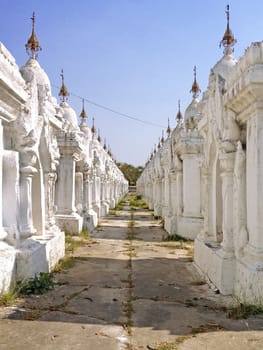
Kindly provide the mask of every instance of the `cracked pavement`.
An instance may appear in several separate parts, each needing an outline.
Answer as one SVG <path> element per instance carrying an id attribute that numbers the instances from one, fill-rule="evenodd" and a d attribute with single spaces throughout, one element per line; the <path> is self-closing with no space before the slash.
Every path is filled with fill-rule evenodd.
<path id="1" fill-rule="evenodd" d="M 165 233 L 160 222 L 154 218 L 150 211 L 139 209 L 131 212 L 128 204 L 124 209 L 101 220 L 100 225 L 92 235 L 92 241 L 74 252 L 76 263 L 71 269 L 55 274 L 56 287 L 45 295 L 23 298 L 13 307 L 0 308 L 0 349 L 17 350 L 25 349 L 30 350 L 36 349 L 77 350 L 87 349 L 98 350 L 123 350 L 158 349 L 161 343 L 174 342 L 174 348 L 166 348 L 184 350 L 197 349 L 221 349 L 242 350 L 263 348 L 263 320 L 259 318 L 251 318 L 244 320 L 230 320 L 224 308 L 233 300 L 215 293 L 202 280 L 193 266 L 191 254 L 191 244 L 186 243 L 181 245 L 175 242 L 165 242 L 161 240 Z"/>

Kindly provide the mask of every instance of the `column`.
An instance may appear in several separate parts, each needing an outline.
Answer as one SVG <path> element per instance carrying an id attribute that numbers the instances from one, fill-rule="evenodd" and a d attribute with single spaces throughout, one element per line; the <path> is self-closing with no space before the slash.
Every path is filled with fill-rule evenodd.
<path id="1" fill-rule="evenodd" d="M 68 215 L 76 213 L 75 200 L 75 162 L 76 160 L 73 154 L 69 153 L 66 153 L 61 155 L 59 167 L 58 172 L 57 197 L 57 214 L 64 214 Z"/>
<path id="2" fill-rule="evenodd" d="M 204 220 L 203 224 L 203 228 L 198 236 L 199 236 L 199 238 L 203 240 L 207 240 L 209 237 L 209 170 L 206 166 L 202 168 L 202 173 L 201 177 L 202 181 L 201 180 L 202 186 L 201 196 L 202 206 L 202 213 Z"/>
<path id="3" fill-rule="evenodd" d="M 49 172 L 44 174 L 45 188 L 46 198 L 45 202 L 46 208 L 46 220 L 45 218 L 47 229 L 52 226 L 55 225 L 55 215 L 54 211 L 55 199 L 55 183 L 57 178 L 57 174 L 54 172 Z"/>
<path id="4" fill-rule="evenodd" d="M 3 133 L 2 120 L 0 116 L 0 241 L 6 238 L 7 234 L 4 230 L 3 228 L 2 211 L 2 205 L 3 201 L 2 194 L 2 176 L 3 166 L 2 162 L 3 152 Z"/>
<path id="5" fill-rule="evenodd" d="M 81 215 L 83 211 L 83 176 L 82 172 L 76 172 L 75 177 L 75 188 L 76 194 L 75 192 L 76 200 L 75 204 L 78 214 L 80 214 Z"/>
<path id="6" fill-rule="evenodd" d="M 183 205 L 182 193 L 183 179 L 183 174 L 181 169 L 178 169 L 177 171 L 177 175 L 176 180 L 177 186 L 176 190 L 177 194 L 177 201 L 176 205 L 177 209 L 177 217 L 178 217 L 182 215 Z"/>
<path id="7" fill-rule="evenodd" d="M 176 180 L 176 175 L 177 177 L 175 170 L 171 170 L 170 175 L 169 173 L 170 178 L 170 182 L 169 201 L 170 215 L 174 217 L 176 217 L 177 213 L 177 199 Z"/>
<path id="8" fill-rule="evenodd" d="M 197 154 L 182 154 L 183 162 L 183 212 L 184 216 L 195 217 L 200 217 L 201 202 L 200 177 L 200 168 L 198 163 Z"/>
<path id="9" fill-rule="evenodd" d="M 263 111 L 257 111 L 257 114 L 251 117 L 251 118 L 247 123 L 247 196 L 247 222 L 249 241 L 248 246 L 250 254 L 254 256 L 258 260 L 262 260 L 263 256 L 263 199 L 262 201 L 263 195 Z"/>
<path id="10" fill-rule="evenodd" d="M 33 176 L 37 173 L 37 169 L 31 166 L 27 166 L 20 169 L 20 237 L 28 237 L 37 232 L 33 225 L 32 204 L 32 180 Z"/>
<path id="11" fill-rule="evenodd" d="M 222 181 L 222 195 L 223 203 L 222 201 L 223 209 L 223 220 L 222 225 L 223 237 L 222 246 L 223 250 L 226 255 L 233 255 L 234 251 L 233 226 L 233 211 L 234 207 L 233 198 L 233 190 L 234 180 L 233 175 L 235 156 L 235 151 L 230 153 L 224 153 L 220 155 L 220 164 L 222 171 L 221 175 Z"/>
<path id="12" fill-rule="evenodd" d="M 163 202 L 162 207 L 163 205 L 162 212 L 162 216 L 169 216 L 170 210 L 170 205 L 169 201 L 170 197 L 169 194 L 170 190 L 169 181 L 169 169 L 167 168 L 164 170 L 165 172 L 163 183 L 164 183 L 163 188 Z"/>

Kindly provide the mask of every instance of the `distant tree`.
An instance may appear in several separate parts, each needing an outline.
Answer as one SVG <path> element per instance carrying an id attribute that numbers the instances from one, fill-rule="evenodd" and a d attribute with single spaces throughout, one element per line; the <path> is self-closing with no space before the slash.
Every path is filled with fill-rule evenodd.
<path id="1" fill-rule="evenodd" d="M 141 166 L 136 167 L 130 164 L 124 163 L 117 163 L 117 164 L 119 168 L 123 173 L 125 177 L 128 181 L 130 186 L 132 186 L 136 185 L 136 182 L 139 177 L 141 174 L 144 168 L 145 167 Z"/>

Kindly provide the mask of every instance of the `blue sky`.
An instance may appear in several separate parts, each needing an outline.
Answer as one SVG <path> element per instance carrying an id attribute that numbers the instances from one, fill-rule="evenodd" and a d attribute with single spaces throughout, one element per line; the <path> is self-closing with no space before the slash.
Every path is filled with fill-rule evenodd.
<path id="1" fill-rule="evenodd" d="M 154 145 L 166 127 L 168 118 L 174 128 L 178 102 L 180 98 L 182 113 L 191 101 L 190 89 L 193 79 L 193 66 L 197 65 L 197 78 L 202 92 L 206 89 L 210 70 L 223 54 L 219 46 L 226 27 L 225 9 L 228 1 L 208 0 L 59 0 L 1 0 L 0 9 L 0 40 L 14 56 L 18 65 L 22 66 L 28 59 L 24 46 L 31 32 L 31 15 L 34 10 L 36 14 L 36 32 L 42 48 L 38 58 L 39 63 L 47 73 L 53 86 L 53 95 L 57 96 L 58 91 L 54 86 L 60 86 L 60 69 L 64 69 L 66 87 L 73 93 L 69 98 L 69 102 L 79 115 L 81 108 L 81 100 L 72 95 L 78 95 L 113 109 L 160 126 L 145 124 L 119 116 L 90 104 L 86 103 L 89 126 L 94 116 L 96 125 L 101 131 L 101 136 L 106 138 L 117 161 L 126 162 L 136 165 L 144 165 Z M 241 0 L 229 1 L 231 13 L 230 26 L 237 40 L 235 48 L 235 57 L 240 57 L 251 42 L 263 40 L 263 0 L 253 0 L 249 2 Z"/>

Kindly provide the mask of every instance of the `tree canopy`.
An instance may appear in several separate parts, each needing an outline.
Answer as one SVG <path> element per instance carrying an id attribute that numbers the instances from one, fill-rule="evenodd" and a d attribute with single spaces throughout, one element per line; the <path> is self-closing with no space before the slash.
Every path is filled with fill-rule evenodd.
<path id="1" fill-rule="evenodd" d="M 144 168 L 145 167 L 141 166 L 136 167 L 130 164 L 124 163 L 117 163 L 118 166 L 123 173 L 125 177 L 128 181 L 130 186 L 132 186 L 136 185 L 136 182 L 139 177 L 141 174 Z"/>

